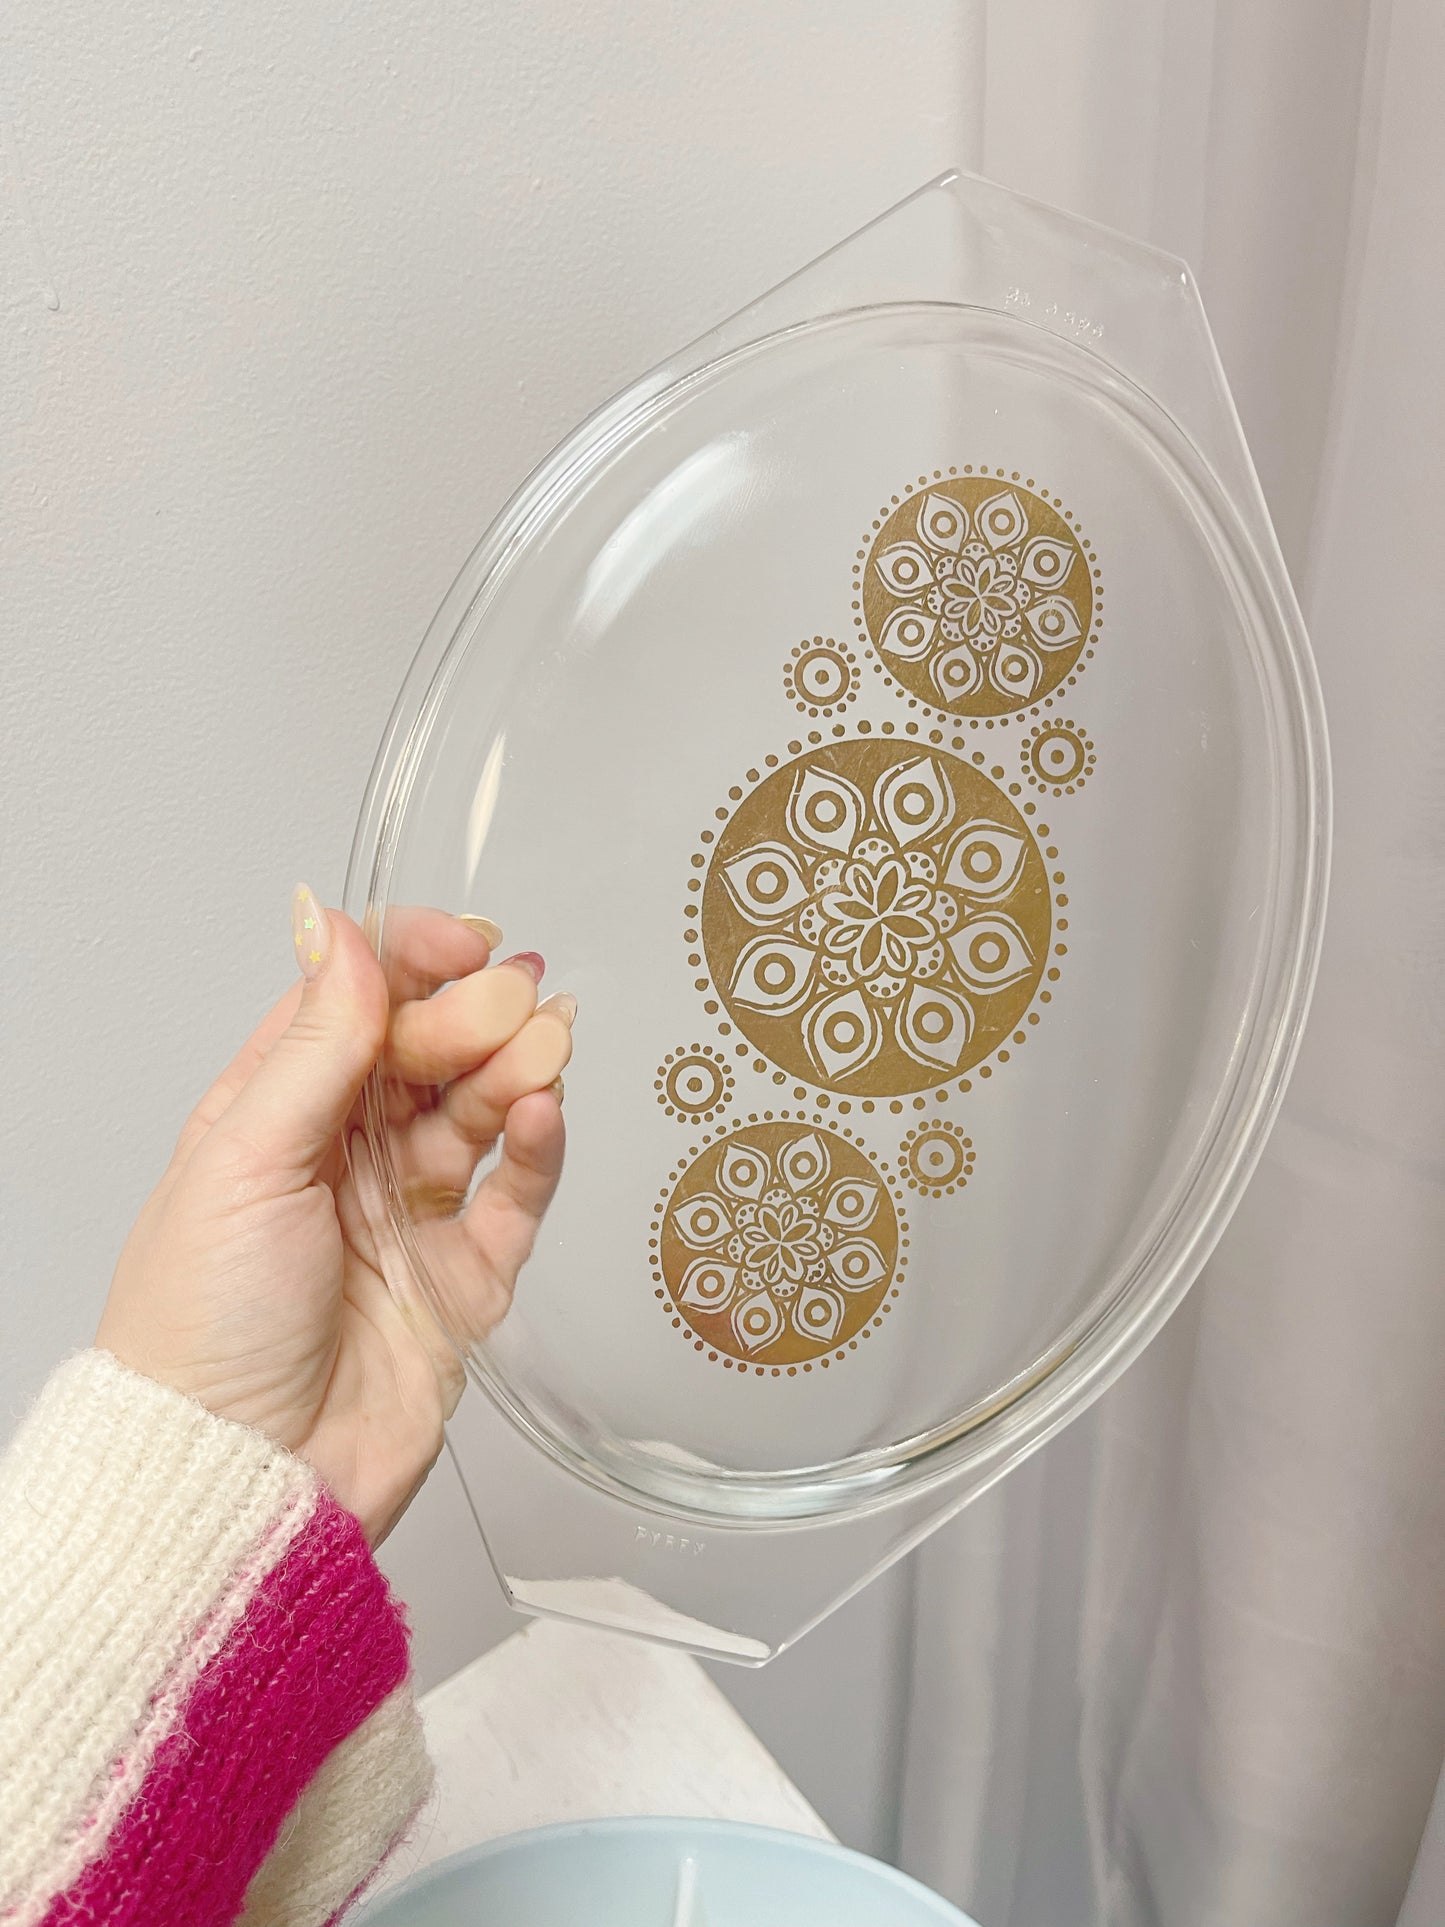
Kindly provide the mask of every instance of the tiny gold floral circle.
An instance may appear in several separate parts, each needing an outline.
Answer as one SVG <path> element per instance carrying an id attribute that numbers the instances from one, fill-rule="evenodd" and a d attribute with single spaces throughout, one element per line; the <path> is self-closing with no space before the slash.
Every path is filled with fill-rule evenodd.
<path id="1" fill-rule="evenodd" d="M 900 1164 L 904 1178 L 913 1189 L 935 1197 L 948 1195 L 966 1184 L 977 1159 L 972 1142 L 955 1124 L 933 1119 L 909 1132 L 900 1145 Z"/>
<path id="2" fill-rule="evenodd" d="M 858 687 L 857 659 L 853 652 L 830 637 L 816 636 L 795 646 L 784 668 L 784 692 L 800 711 L 815 717 L 828 717 L 843 710 L 855 697 Z"/>
<path id="3" fill-rule="evenodd" d="M 703 1146 L 665 1189 L 656 1226 L 658 1265 L 665 1307 L 688 1325 L 700 1348 L 761 1371 L 845 1353 L 859 1333 L 876 1326 L 904 1268 L 904 1224 L 893 1190 L 857 1141 L 800 1116 L 752 1121 Z"/>
<path id="4" fill-rule="evenodd" d="M 1029 488 L 998 473 L 953 475 L 906 494 L 883 521 L 860 564 L 859 625 L 872 644 L 882 669 L 916 699 L 950 715 L 986 718 L 1010 716 L 1045 698 L 1069 677 L 1087 651 L 1098 599 L 1092 553 L 1060 506 Z"/>
<path id="5" fill-rule="evenodd" d="M 734 1085 L 733 1077 L 722 1055 L 710 1047 L 696 1043 L 670 1053 L 659 1067 L 655 1083 L 659 1102 L 669 1115 L 692 1122 L 705 1122 L 716 1116 L 729 1101 Z"/>
<path id="6" fill-rule="evenodd" d="M 1074 793 L 1085 784 L 1097 761 L 1093 741 L 1071 720 L 1052 719 L 1037 725 L 1026 738 L 1022 753 L 1023 771 L 1032 786 L 1057 796 Z"/>

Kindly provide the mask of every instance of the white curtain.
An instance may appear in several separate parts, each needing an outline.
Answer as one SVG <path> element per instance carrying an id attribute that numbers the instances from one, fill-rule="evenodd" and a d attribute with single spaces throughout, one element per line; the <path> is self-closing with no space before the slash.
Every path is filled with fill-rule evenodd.
<path id="1" fill-rule="evenodd" d="M 1314 639 L 1332 720 L 1339 830 L 1329 940 L 1310 1031 L 1285 1115 L 1246 1202 L 1206 1277 L 1161 1340 L 1088 1418 L 927 1546 L 913 1568 L 913 1641 L 901 1812 L 903 1862 L 993 1927 L 1440 1927 L 1445 1917 L 1445 700 L 1445 10 L 1438 0 L 1001 0 L 978 17 L 976 164 L 999 178 L 1171 246 L 1194 261 Z"/>

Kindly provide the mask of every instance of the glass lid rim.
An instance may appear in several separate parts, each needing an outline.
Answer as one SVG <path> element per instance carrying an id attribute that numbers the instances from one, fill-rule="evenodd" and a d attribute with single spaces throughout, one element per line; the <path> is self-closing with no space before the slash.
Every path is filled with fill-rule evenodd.
<path id="1" fill-rule="evenodd" d="M 1178 1182 L 1128 1265 L 1029 1364 L 968 1408 L 922 1433 L 819 1466 L 745 1472 L 678 1467 L 655 1456 L 579 1442 L 521 1399 L 481 1345 L 459 1352 L 468 1373 L 531 1443 L 576 1477 L 625 1503 L 716 1526 L 801 1527 L 861 1516 L 951 1485 L 979 1491 L 1084 1409 L 1144 1348 L 1183 1297 L 1222 1234 L 1264 1147 L 1285 1090 L 1309 1006 L 1322 937 L 1330 839 L 1329 753 L 1322 698 L 1302 621 L 1261 501 L 1247 504 L 1266 539 L 1258 541 L 1234 496 L 1173 416 L 1103 355 L 1007 310 L 974 303 L 912 300 L 858 304 L 768 331 L 664 380 L 646 374 L 581 421 L 528 476 L 478 540 L 432 620 L 399 693 L 372 769 L 348 864 L 344 903 L 381 951 L 399 826 L 416 770 L 454 670 L 476 641 L 491 593 L 599 464 L 646 433 L 658 414 L 761 354 L 849 324 L 939 316 L 1008 325 L 1008 338 L 1032 346 L 1032 359 L 1124 401 L 1156 453 L 1189 488 L 1192 518 L 1239 595 L 1257 607 L 1255 674 L 1268 748 L 1292 810 L 1288 852 L 1276 851 L 1268 925 L 1246 1014 L 1249 1034 Z M 438 1321 L 446 1329 L 401 1197 L 374 1073 L 364 1097 L 367 1138 L 383 1184 L 391 1226 Z M 1151 1288 L 1143 1288 L 1156 1253 L 1174 1240 Z"/>

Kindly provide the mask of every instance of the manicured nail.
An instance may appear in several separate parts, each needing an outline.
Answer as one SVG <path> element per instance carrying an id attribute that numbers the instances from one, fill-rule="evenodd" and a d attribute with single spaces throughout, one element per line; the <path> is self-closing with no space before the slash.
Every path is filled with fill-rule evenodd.
<path id="1" fill-rule="evenodd" d="M 561 1018 L 570 1028 L 574 1021 L 578 1006 L 578 1000 L 574 994 L 564 991 L 559 991 L 549 996 L 538 1005 L 536 1014 L 550 1012 Z"/>
<path id="2" fill-rule="evenodd" d="M 299 966 L 305 979 L 313 980 L 320 975 L 329 959 L 330 943 L 329 923 L 325 911 L 307 885 L 299 884 L 293 893 L 292 904 L 293 939 Z"/>
<path id="3" fill-rule="evenodd" d="M 521 952 L 503 960 L 504 964 L 517 966 L 527 971 L 536 983 L 540 983 L 545 971 L 545 961 L 538 952 Z"/>
<path id="4" fill-rule="evenodd" d="M 563 1076 L 559 1074 L 552 1084 L 548 1087 L 556 1097 L 559 1106 L 563 1104 L 565 1099 L 565 1089 Z"/>
<path id="5" fill-rule="evenodd" d="M 468 914 L 458 914 L 456 920 L 483 938 L 494 951 L 499 946 L 503 937 L 503 932 L 500 926 L 490 918 Z"/>

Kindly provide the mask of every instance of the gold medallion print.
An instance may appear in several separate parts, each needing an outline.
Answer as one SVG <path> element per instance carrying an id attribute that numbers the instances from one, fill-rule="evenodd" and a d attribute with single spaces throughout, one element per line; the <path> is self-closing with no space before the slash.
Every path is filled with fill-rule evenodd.
<path id="1" fill-rule="evenodd" d="M 813 717 L 827 717 L 841 711 L 853 700 L 858 688 L 857 659 L 853 652 L 831 638 L 817 636 L 795 646 L 784 668 L 784 691 L 799 710 Z"/>
<path id="2" fill-rule="evenodd" d="M 910 486 L 878 523 L 855 568 L 859 625 L 873 645 L 880 666 L 917 700 L 953 716 L 991 718 L 1011 716 L 1046 697 L 1072 677 L 1088 654 L 1099 598 L 1095 557 L 1061 504 L 1015 476 L 964 469 Z"/>
<path id="3" fill-rule="evenodd" d="M 902 1142 L 899 1155 L 902 1174 L 912 1188 L 935 1198 L 950 1194 L 967 1183 L 977 1158 L 971 1141 L 955 1124 L 933 1119 L 909 1132 Z"/>
<path id="4" fill-rule="evenodd" d="M 1053 719 L 1036 725 L 1025 741 L 1022 753 L 1023 773 L 1035 788 L 1060 796 L 1074 793 L 1083 786 L 1096 763 L 1094 744 L 1072 720 Z"/>
<path id="5" fill-rule="evenodd" d="M 714 1049 L 694 1042 L 691 1046 L 669 1053 L 659 1067 L 655 1083 L 659 1102 L 669 1115 L 693 1122 L 705 1122 L 716 1116 L 726 1105 L 732 1093 L 734 1080 L 724 1058 Z"/>
<path id="6" fill-rule="evenodd" d="M 711 981 L 730 1021 L 765 1062 L 792 1076 L 845 1097 L 897 1097 L 957 1078 L 1013 1037 L 1047 974 L 1052 979 L 1052 880 L 1028 822 L 999 785 L 973 763 L 916 742 L 872 737 L 828 743 L 799 754 L 758 781 L 709 839 L 711 851 L 700 887 L 700 938 Z"/>
<path id="7" fill-rule="evenodd" d="M 777 1376 L 845 1357 L 881 1323 L 904 1269 L 906 1240 L 901 1205 L 856 1139 L 799 1114 L 754 1120 L 704 1146 L 669 1180 L 654 1225 L 654 1273 L 664 1308 L 699 1350 L 715 1361 Z"/>

